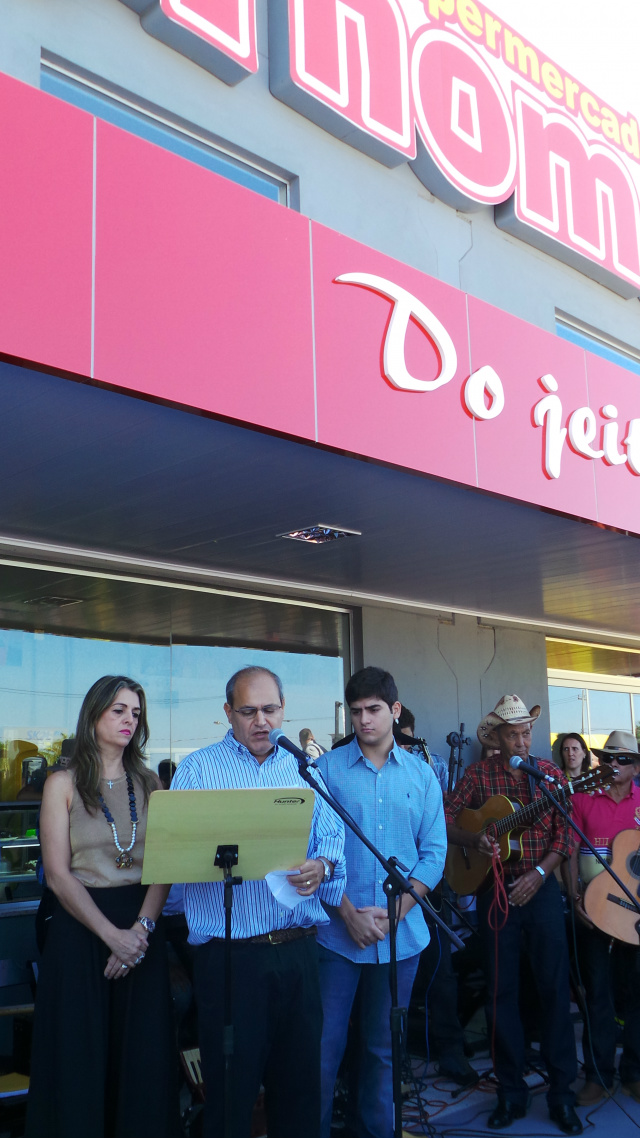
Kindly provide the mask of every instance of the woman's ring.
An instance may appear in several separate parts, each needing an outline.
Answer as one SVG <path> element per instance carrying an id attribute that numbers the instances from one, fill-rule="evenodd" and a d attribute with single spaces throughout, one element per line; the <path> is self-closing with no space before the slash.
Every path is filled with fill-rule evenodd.
<path id="1" fill-rule="evenodd" d="M 122 963 L 121 965 L 121 969 L 123 970 L 127 970 L 128 966 L 126 964 Z"/>
<path id="2" fill-rule="evenodd" d="M 308 888 L 311 884 L 311 881 L 309 880 L 307 880 L 306 885 Z"/>
<path id="3" fill-rule="evenodd" d="M 139 964 L 144 958 L 144 954 L 140 954 L 142 955 L 139 955 L 135 962 L 135 964 Z"/>

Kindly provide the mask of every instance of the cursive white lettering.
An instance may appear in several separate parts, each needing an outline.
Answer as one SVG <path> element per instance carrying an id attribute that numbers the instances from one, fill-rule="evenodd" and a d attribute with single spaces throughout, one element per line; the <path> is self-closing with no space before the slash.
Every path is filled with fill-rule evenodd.
<path id="1" fill-rule="evenodd" d="M 402 287 L 381 277 L 364 273 L 346 273 L 335 278 L 336 282 L 355 285 L 369 289 L 393 301 L 394 305 L 385 338 L 383 356 L 385 377 L 397 388 L 408 391 L 421 392 L 433 391 L 449 382 L 457 371 L 457 354 L 453 341 L 441 322 L 427 306 Z M 435 379 L 425 380 L 415 377 L 408 371 L 405 355 L 405 342 L 410 319 L 419 325 L 436 347 L 440 360 L 440 369 Z"/>
<path id="2" fill-rule="evenodd" d="M 504 409 L 505 401 L 503 384 L 496 372 L 490 365 L 485 365 L 470 375 L 465 384 L 464 391 L 465 404 L 469 413 L 478 419 L 487 420 L 496 418 Z M 486 395 L 490 401 L 487 406 Z"/>
<path id="3" fill-rule="evenodd" d="M 534 406 L 533 415 L 535 425 L 543 428 L 544 448 L 544 471 L 551 480 L 560 477 L 561 469 L 562 450 L 567 434 L 567 429 L 562 426 L 562 402 L 556 394 L 549 394 L 544 397 Z M 550 375 L 546 375 L 541 378 L 540 382 L 545 389 L 552 393 L 557 391 L 558 385 L 554 377 Z"/>
<path id="4" fill-rule="evenodd" d="M 590 446 L 596 435 L 597 431 L 596 415 L 590 407 L 586 406 L 576 409 L 571 415 L 568 426 L 568 435 L 570 444 L 575 451 L 589 459 L 602 458 L 604 450 L 597 450 Z"/>
<path id="5" fill-rule="evenodd" d="M 627 461 L 627 455 L 619 453 L 618 446 L 618 442 L 619 424 L 615 421 L 609 421 L 604 424 L 602 435 L 602 443 L 605 463 L 610 466 L 621 465 Z M 604 419 L 611 420 L 617 420 L 618 410 L 614 405 L 609 404 L 602 407 L 601 412 Z"/>

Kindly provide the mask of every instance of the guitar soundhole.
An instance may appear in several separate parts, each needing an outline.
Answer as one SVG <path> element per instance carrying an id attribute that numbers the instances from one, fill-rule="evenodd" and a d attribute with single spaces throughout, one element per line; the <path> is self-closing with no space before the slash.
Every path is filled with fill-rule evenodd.
<path id="1" fill-rule="evenodd" d="M 629 871 L 635 878 L 640 878 L 640 849 L 630 856 L 627 863 Z"/>

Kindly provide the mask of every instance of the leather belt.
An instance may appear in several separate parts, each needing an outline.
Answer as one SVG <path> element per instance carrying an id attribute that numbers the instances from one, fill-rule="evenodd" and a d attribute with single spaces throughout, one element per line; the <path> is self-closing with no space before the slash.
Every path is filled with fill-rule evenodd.
<path id="1" fill-rule="evenodd" d="M 277 930 L 247 938 L 235 938 L 231 941 L 232 945 L 244 944 L 268 944 L 275 945 L 287 943 L 303 938 L 317 935 L 317 925 L 305 928 L 299 927 Z M 223 938 L 214 937 L 213 940 L 217 943 L 225 943 Z"/>

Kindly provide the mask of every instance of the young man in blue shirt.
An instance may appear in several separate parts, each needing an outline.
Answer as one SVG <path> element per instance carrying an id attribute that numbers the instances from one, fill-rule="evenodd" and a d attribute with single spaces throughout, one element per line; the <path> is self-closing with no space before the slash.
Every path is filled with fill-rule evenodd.
<path id="1" fill-rule="evenodd" d="M 320 976 L 324 1019 L 321 1052 L 322 1138 L 329 1138 L 335 1080 L 344 1051 L 352 1005 L 359 983 L 362 990 L 356 1112 L 359 1138 L 393 1138 L 393 1112 L 391 1060 L 388 918 L 383 884 L 386 874 L 376 859 L 347 828 L 345 843 L 348 885 L 338 908 L 325 905 L 331 922 L 319 929 Z M 436 886 L 442 876 L 446 852 L 446 835 L 441 792 L 431 768 L 416 756 L 401 749 L 393 740 L 393 723 L 402 712 L 393 676 L 379 667 L 368 667 L 356 673 L 347 684 L 345 695 L 356 737 L 347 745 L 322 756 L 316 761 L 332 793 L 351 813 L 363 831 L 388 859 L 393 855 L 410 868 L 411 883 L 421 897 Z M 421 952 L 429 941 L 429 931 L 421 910 L 406 894 L 401 899 L 397 940 L 399 1005 L 407 1008 Z"/>

